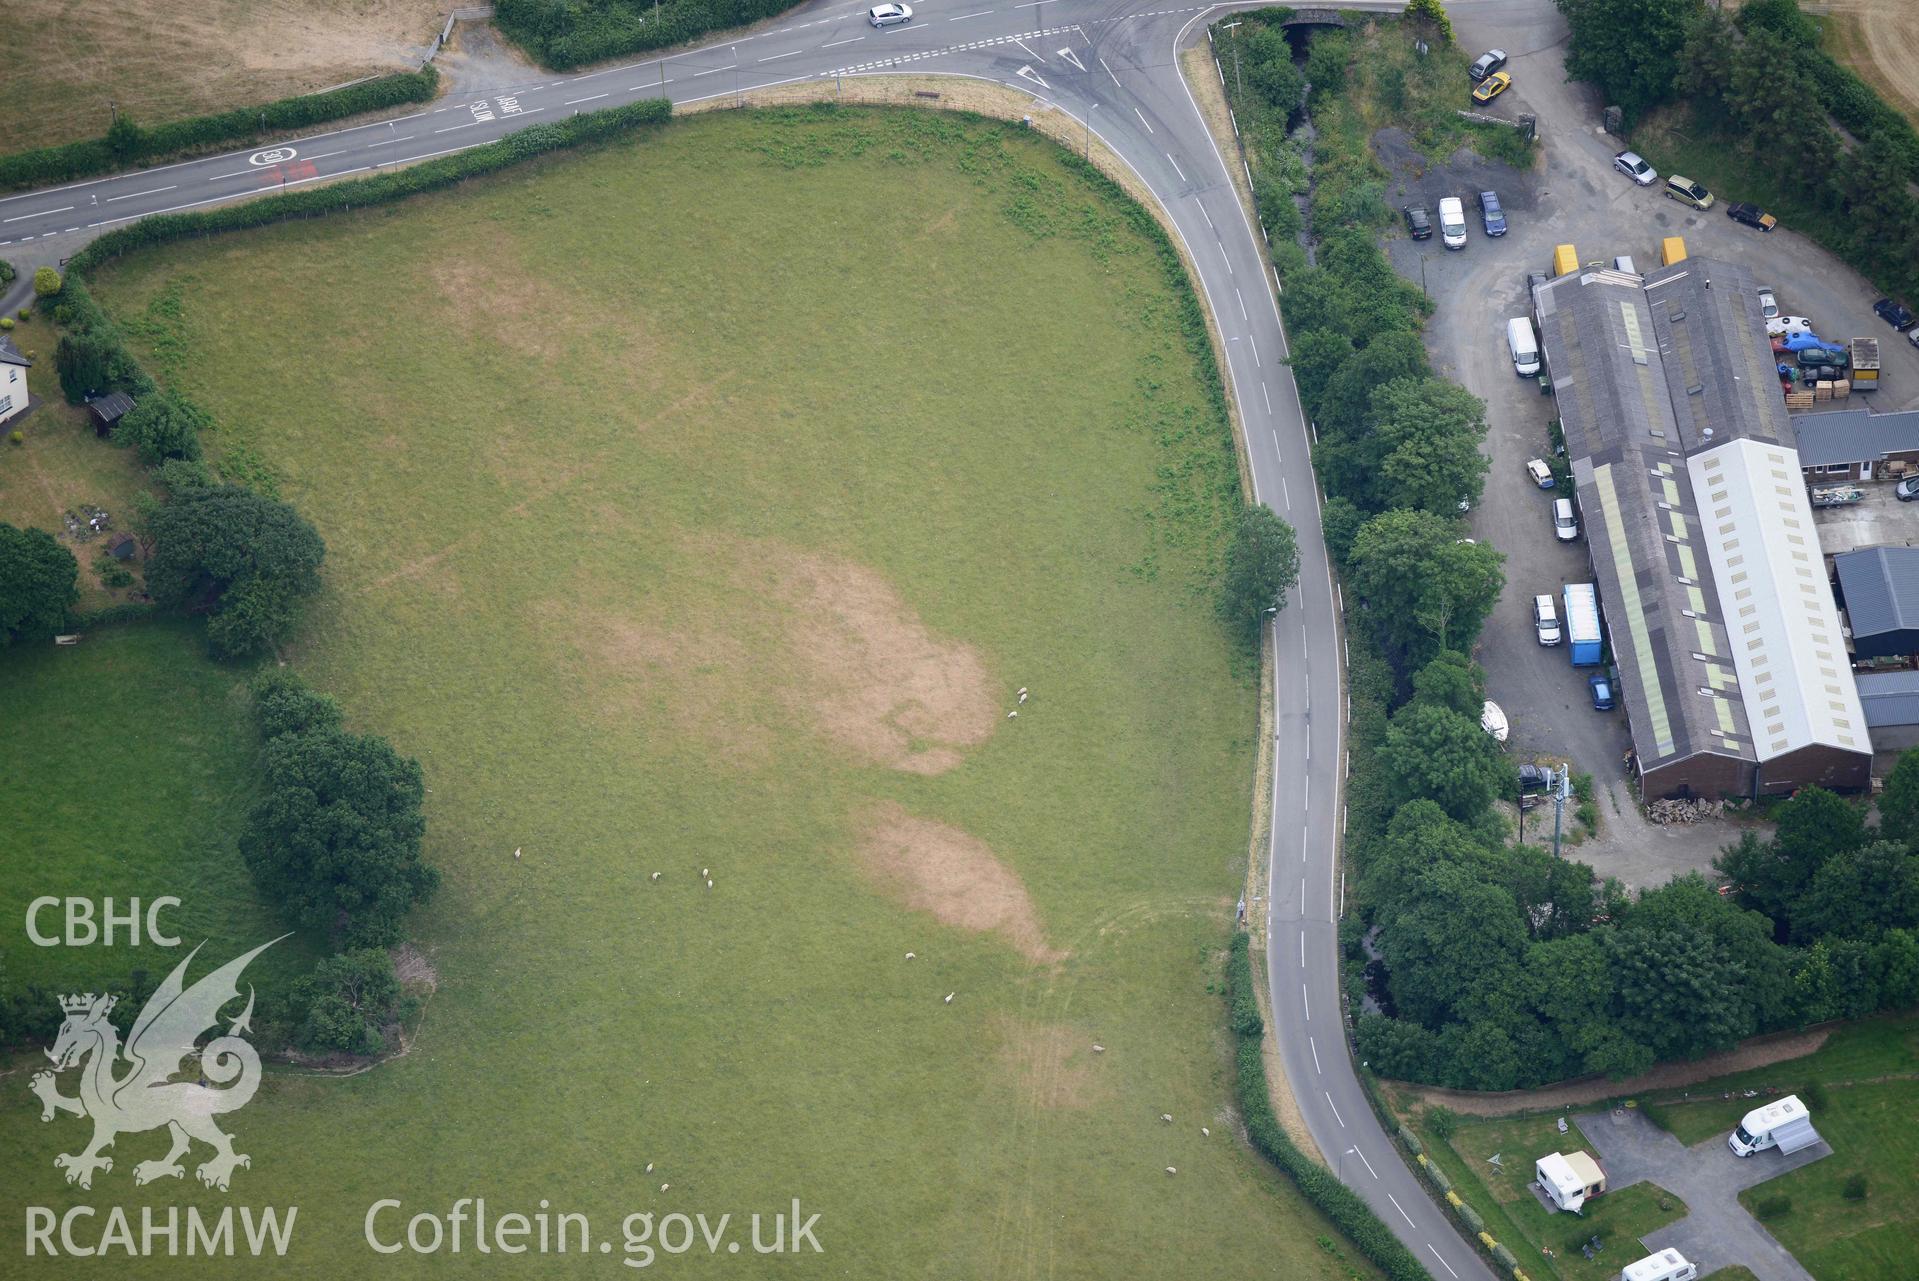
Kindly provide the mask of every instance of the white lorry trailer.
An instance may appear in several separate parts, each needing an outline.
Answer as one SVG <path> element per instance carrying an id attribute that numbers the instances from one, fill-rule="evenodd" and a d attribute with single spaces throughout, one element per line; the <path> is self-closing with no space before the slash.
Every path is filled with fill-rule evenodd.
<path id="1" fill-rule="evenodd" d="M 1797 1152 L 1821 1141 L 1805 1107 L 1795 1095 L 1789 1095 L 1748 1113 L 1729 1137 L 1729 1148 L 1738 1156 L 1745 1157 L 1762 1150 L 1777 1148 L 1783 1155 Z"/>

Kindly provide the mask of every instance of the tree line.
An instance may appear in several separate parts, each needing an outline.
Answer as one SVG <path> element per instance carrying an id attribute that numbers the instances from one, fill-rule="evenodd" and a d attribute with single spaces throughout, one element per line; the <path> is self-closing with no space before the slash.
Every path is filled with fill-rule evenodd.
<path id="1" fill-rule="evenodd" d="M 1556 0 L 1571 29 L 1566 68 L 1574 78 L 1591 81 L 1633 121 L 1657 107 L 1680 103 L 1691 116 L 1691 133 L 1779 192 L 1797 226 L 1882 287 L 1894 292 L 1919 293 L 1919 203 L 1910 184 L 1919 183 L 1919 132 L 1858 76 L 1821 49 L 1818 23 L 1792 0 L 1750 0 L 1732 13 L 1705 0 Z"/>

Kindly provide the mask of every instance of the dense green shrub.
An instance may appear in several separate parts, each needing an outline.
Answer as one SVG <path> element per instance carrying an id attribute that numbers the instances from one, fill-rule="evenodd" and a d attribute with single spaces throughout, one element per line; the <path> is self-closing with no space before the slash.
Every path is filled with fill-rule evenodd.
<path id="1" fill-rule="evenodd" d="M 318 533 L 287 504 L 236 486 L 189 489 L 173 494 L 148 520 L 153 547 L 145 573 L 153 598 L 166 608 L 210 615 L 208 640 L 215 655 L 224 658 L 244 657 L 268 649 L 289 630 L 297 601 L 319 589 L 318 569 L 326 551 Z"/>
<path id="2" fill-rule="evenodd" d="M 56 296 L 60 293 L 63 281 L 61 273 L 53 266 L 43 266 L 36 270 L 33 280 L 33 286 L 36 297 L 45 298 Z"/>
<path id="3" fill-rule="evenodd" d="M 408 1006 L 388 952 L 380 948 L 362 948 L 337 954 L 319 963 L 312 973 L 294 984 L 289 999 L 289 1014 L 298 1027 L 294 1037 L 303 1048 L 316 1051 L 368 1055 L 378 1054 L 386 1047 L 382 1028 L 404 1016 Z"/>
<path id="4" fill-rule="evenodd" d="M 78 564 L 71 552 L 45 531 L 0 523 L 0 648 L 16 641 L 43 640 L 61 629 L 72 604 L 78 599 L 77 584 Z"/>
<path id="5" fill-rule="evenodd" d="M 168 459 L 194 461 L 202 456 L 200 433 L 208 424 L 207 414 L 182 396 L 168 390 L 144 398 L 115 425 L 111 438 L 114 444 L 136 449 L 143 463 L 155 467 Z"/>
<path id="6" fill-rule="evenodd" d="M 327 92 L 283 99 L 260 107 L 241 108 L 143 129 L 125 115 L 117 116 L 104 137 L 0 157 L 0 189 L 24 188 L 84 178 L 134 164 L 151 163 L 190 152 L 244 145 L 271 134 L 304 128 L 366 112 L 431 100 L 437 92 L 438 74 L 430 64 L 417 71 L 390 75 Z"/>
<path id="7" fill-rule="evenodd" d="M 1227 985 L 1231 1026 L 1235 1034 L 1244 1037 L 1260 1037 L 1263 1032 L 1263 1020 L 1259 1011 L 1249 954 L 1248 935 L 1237 932 L 1229 944 L 1227 967 Z"/>
<path id="8" fill-rule="evenodd" d="M 1852 1201 L 1861 1201 L 1867 1198 L 1869 1192 L 1868 1177 L 1862 1172 L 1854 1172 L 1845 1179 L 1841 1188 L 1841 1194 L 1844 1199 Z"/>

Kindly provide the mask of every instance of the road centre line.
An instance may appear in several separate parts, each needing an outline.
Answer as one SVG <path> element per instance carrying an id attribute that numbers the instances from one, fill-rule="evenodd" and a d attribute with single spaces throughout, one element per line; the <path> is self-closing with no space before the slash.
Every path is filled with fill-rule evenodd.
<path id="1" fill-rule="evenodd" d="M 1415 1223 L 1406 1213 L 1394 1197 L 1389 1191 L 1388 1198 L 1410 1226 L 1416 1227 Z"/>
<path id="2" fill-rule="evenodd" d="M 967 14 L 955 16 L 947 19 L 948 22 L 955 22 L 981 16 L 987 16 L 995 11 L 989 10 L 985 10 Z"/>
<path id="3" fill-rule="evenodd" d="M 831 48 L 859 41 L 867 38 L 863 36 L 857 36 L 851 38 L 834 42 L 821 46 L 821 48 Z"/>
<path id="4" fill-rule="evenodd" d="M 37 211 L 28 214 L 2 220 L 0 222 L 7 223 L 22 221 L 32 218 L 46 216 L 57 213 L 71 211 L 76 206 L 69 206 L 61 208 Z"/>
<path id="5" fill-rule="evenodd" d="M 434 130 L 435 134 L 443 133 L 476 126 L 484 122 L 476 121 L 470 121 L 462 124 Z"/>
<path id="6" fill-rule="evenodd" d="M 1262 381 L 1260 386 L 1266 410 L 1269 414 L 1273 413 L 1266 384 Z M 1278 439 L 1276 429 L 1274 430 L 1274 438 L 1276 449 L 1278 446 Z"/>
<path id="7" fill-rule="evenodd" d="M 1323 1095 L 1326 1099 L 1328 1104 L 1341 1128 L 1346 1128 L 1343 1119 L 1339 1113 L 1336 1106 L 1332 1100 L 1329 1092 L 1323 1091 Z"/>
<path id="8" fill-rule="evenodd" d="M 1166 153 L 1168 158 L 1180 179 L 1182 183 L 1187 181 L 1186 177 L 1180 168 L 1175 158 L 1170 153 Z"/>
<path id="9" fill-rule="evenodd" d="M 1200 207 L 1200 211 L 1204 220 L 1209 228 L 1217 232 L 1217 228 L 1210 218 L 1203 204 Z"/>
<path id="10" fill-rule="evenodd" d="M 1317 1055 L 1316 1040 L 1309 1035 L 1309 1045 L 1315 1065 L 1316 1072 L 1323 1074 L 1323 1068 L 1320 1063 L 1319 1056 Z"/>
<path id="11" fill-rule="evenodd" d="M 610 96 L 611 91 L 566 101 L 561 105 L 574 105 L 584 102 L 591 101 Z"/>
<path id="12" fill-rule="evenodd" d="M 1243 295 L 1236 285 L 1235 288 L 1235 296 L 1241 311 L 1243 321 L 1249 321 L 1249 317 L 1244 302 Z"/>
<path id="13" fill-rule="evenodd" d="M 756 60 L 760 63 L 763 63 L 798 55 L 805 51 L 796 49 L 784 53 L 773 55 Z"/>
<path id="14" fill-rule="evenodd" d="M 1310 1004 L 1306 984 L 1302 982 L 1301 986 L 1302 994 L 1302 1004 L 1305 1011 L 1305 1019 L 1310 1022 Z M 1302 899 L 1304 892 L 1304 880 L 1302 877 Z"/>
<path id="15" fill-rule="evenodd" d="M 177 189 L 178 183 L 165 187 L 127 194 L 119 196 L 108 197 L 104 203 L 111 203 L 117 201 L 145 195 L 149 195 Z"/>
<path id="16" fill-rule="evenodd" d="M 1111 67 L 1107 64 L 1102 56 L 1098 58 L 1101 66 L 1108 72 L 1109 76 L 1113 81 L 1116 87 L 1122 87 Z M 1145 120 L 1142 113 L 1142 121 Z M 1139 109 L 1135 108 L 1136 112 Z M 1150 126 L 1148 126 L 1150 132 Z"/>
<path id="17" fill-rule="evenodd" d="M 694 73 L 693 78 L 713 74 L 719 71 L 729 69 L 724 67 L 717 67 Z"/>
<path id="18" fill-rule="evenodd" d="M 1459 1274 L 1449 1265 L 1432 1244 L 1428 1241 L 1428 1248 L 1446 1269 L 1449 1274 L 1457 1281 Z"/>
<path id="19" fill-rule="evenodd" d="M 1377 1173 L 1370 1164 L 1363 1152 L 1356 1145 L 1353 1149 L 1354 1154 L 1358 1156 L 1371 1176 L 1377 1181 L 1379 1177 Z"/>
<path id="20" fill-rule="evenodd" d="M 1300 964 L 1303 971 L 1306 966 L 1306 939 L 1303 930 L 1299 936 L 1300 946 Z"/>
<path id="21" fill-rule="evenodd" d="M 1138 107 L 1134 107 L 1135 112 L 1141 121 L 1142 125 L 1147 129 L 1149 135 L 1155 132 L 1143 113 Z"/>

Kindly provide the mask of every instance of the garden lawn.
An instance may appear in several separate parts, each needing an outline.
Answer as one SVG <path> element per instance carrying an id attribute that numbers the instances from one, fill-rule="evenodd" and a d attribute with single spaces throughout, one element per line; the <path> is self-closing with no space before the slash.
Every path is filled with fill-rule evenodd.
<path id="1" fill-rule="evenodd" d="M 1529 1189 L 1537 1159 L 1549 1153 L 1592 1149 L 1575 1124 L 1563 1135 L 1558 1132 L 1556 1115 L 1480 1120 L 1461 1118 L 1450 1140 L 1441 1140 L 1427 1120 L 1419 1131 L 1430 1158 L 1436 1157 L 1453 1181 L 1454 1189 L 1487 1220 L 1488 1231 L 1515 1253 L 1523 1270 L 1535 1277 L 1556 1276 L 1568 1281 L 1612 1281 L 1624 1264 L 1642 1256 L 1639 1239 L 1687 1214 L 1683 1201 L 1653 1184 L 1639 1183 L 1590 1199 L 1581 1215 L 1548 1212 Z M 1589 1261 L 1579 1249 L 1595 1235 L 1604 1243 L 1602 1252 Z"/>
<path id="2" fill-rule="evenodd" d="M 108 534 L 125 531 L 134 513 L 134 496 L 146 486 L 135 452 L 114 448 L 96 438 L 87 410 L 65 403 L 52 358 L 58 336 L 43 306 L 10 332 L 18 348 L 36 360 L 26 373 L 31 393 L 38 403 L 28 414 L 10 419 L 0 431 L 7 439 L 0 446 L 0 522 L 46 530 L 67 545 L 79 564 L 80 611 L 129 600 L 136 589 L 141 564 L 136 557 L 125 566 L 135 582 L 114 590 L 103 584 L 101 561 L 108 538 L 94 535 L 83 543 L 69 540 L 62 514 L 89 505 L 108 511 L 113 519 Z M 18 430 L 22 438 L 18 444 L 11 442 L 11 432 Z"/>
<path id="3" fill-rule="evenodd" d="M 869 1277 L 1364 1276 L 1349 1247 L 1232 1137 L 1227 1036 L 1215 987 L 1247 844 L 1254 670 L 1213 618 L 1211 588 L 1239 489 L 1218 395 L 1177 328 L 1186 297 L 1134 215 L 1049 145 L 1015 128 L 947 115 L 826 111 L 718 114 L 390 208 L 144 253 L 100 275 L 97 292 L 123 318 L 165 301 L 168 375 L 222 421 L 211 449 L 255 451 L 327 541 L 326 587 L 285 654 L 296 670 L 425 766 L 429 856 L 446 882 L 413 926 L 441 981 L 411 1054 L 349 1081 L 278 1077 L 234 1123 L 254 1165 L 236 1176 L 236 1200 L 300 1206 L 298 1242 L 274 1275 L 338 1278 L 372 1267 L 361 1219 L 380 1197 L 414 1213 L 485 1195 L 490 1211 L 579 1210 L 615 1249 L 624 1213 L 816 1211 L 822 1252 L 782 1261 L 791 1275 Z M 65 1190 L 49 1163 L 75 1129 L 0 1116 L 10 1181 L 51 1207 L 104 1197 Z M 378 1258 L 382 1275 L 526 1275 L 524 1263 L 472 1254 Z M 244 1266 L 180 1259 L 125 1269 L 242 1276 Z M 675 1274 L 746 1275 L 701 1246 Z"/>

